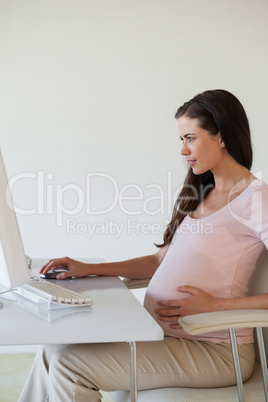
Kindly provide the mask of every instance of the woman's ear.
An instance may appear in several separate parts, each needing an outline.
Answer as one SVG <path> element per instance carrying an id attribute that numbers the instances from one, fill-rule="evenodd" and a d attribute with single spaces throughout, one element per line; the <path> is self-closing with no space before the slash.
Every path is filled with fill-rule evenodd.
<path id="1" fill-rule="evenodd" d="M 222 148 L 225 148 L 225 145 L 223 140 L 222 139 L 221 134 L 220 136 L 220 144 Z"/>

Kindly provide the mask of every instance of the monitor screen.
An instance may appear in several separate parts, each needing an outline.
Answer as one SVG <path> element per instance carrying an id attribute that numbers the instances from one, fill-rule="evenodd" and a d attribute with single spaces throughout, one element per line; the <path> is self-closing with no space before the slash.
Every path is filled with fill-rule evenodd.
<path id="1" fill-rule="evenodd" d="M 11 196 L 4 164 L 1 151 L 0 152 L 0 285 L 7 289 L 10 289 L 27 283 L 30 279 L 30 274 L 26 260 L 22 242 Z"/>

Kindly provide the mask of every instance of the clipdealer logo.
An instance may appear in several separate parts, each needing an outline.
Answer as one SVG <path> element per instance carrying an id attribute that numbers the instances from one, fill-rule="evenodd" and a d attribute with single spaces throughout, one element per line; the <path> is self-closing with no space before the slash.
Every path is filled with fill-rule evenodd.
<path id="1" fill-rule="evenodd" d="M 31 191 L 34 195 L 31 201 L 27 200 L 27 205 L 22 206 L 21 201 L 14 202 L 14 209 L 16 214 L 25 216 L 40 215 L 54 215 L 56 225 L 61 228 L 69 217 L 73 217 L 69 221 L 68 226 L 70 230 L 74 230 L 75 222 L 74 217 L 78 217 L 80 213 L 85 214 L 90 217 L 102 217 L 108 215 L 117 208 L 126 216 L 134 217 L 144 214 L 148 216 L 171 214 L 175 200 L 181 190 L 181 186 L 175 189 L 172 186 L 172 172 L 168 170 L 164 186 L 154 183 L 141 186 L 134 183 L 130 183 L 120 186 L 117 181 L 112 175 L 102 172 L 86 173 L 83 186 L 76 183 L 70 183 L 64 184 L 56 182 L 55 175 L 50 172 L 38 171 L 36 172 L 27 172 L 19 173 L 10 178 L 9 183 L 10 192 L 13 194 L 21 186 L 27 185 L 31 187 Z M 113 229 L 113 223 L 106 220 L 106 227 Z M 132 228 L 134 220 L 129 220 L 128 228 Z M 83 233 L 83 226 L 81 222 L 78 230 Z M 12 203 L 8 201 L 8 196 L 7 201 L 10 207 L 12 207 Z M 90 231 L 93 229 L 86 225 Z M 115 230 L 120 231 L 120 227 Z M 144 230 L 147 230 L 145 225 Z"/>
<path id="2" fill-rule="evenodd" d="M 55 226 L 60 227 L 65 227 L 67 235 L 78 235 L 90 238 L 94 235 L 108 234 L 117 239 L 124 233 L 130 234 L 161 235 L 169 221 L 173 208 L 175 202 L 182 188 L 182 185 L 174 188 L 172 184 L 172 172 L 168 170 L 164 185 L 153 183 L 141 186 L 134 183 L 130 183 L 120 186 L 117 180 L 109 174 L 101 172 L 86 173 L 84 177 L 84 184 L 80 185 L 76 183 L 57 183 L 55 175 L 50 172 L 38 171 L 19 173 L 10 178 L 9 183 L 10 193 L 19 192 L 26 187 L 30 187 L 32 197 L 26 201 L 20 196 L 19 201 L 13 204 L 16 214 L 25 216 L 40 215 L 50 215 L 55 217 Z M 255 194 L 252 199 L 254 199 L 254 204 L 248 216 L 243 216 L 234 209 L 231 202 L 228 206 L 230 214 L 238 221 L 247 226 L 251 226 L 256 222 L 261 222 L 260 195 Z M 185 222 L 180 226 L 184 234 L 193 233 L 213 234 L 213 227 L 208 223 L 197 222 L 195 226 L 188 227 Z M 121 222 L 111 219 L 111 213 L 117 209 L 125 216 Z M 199 196 L 196 189 L 190 186 L 190 197 L 195 200 Z M 12 208 L 8 190 L 6 196 L 7 203 Z M 234 188 L 229 195 L 229 201 L 238 189 Z M 163 216 L 162 223 L 159 219 L 159 215 Z M 158 216 L 157 220 L 153 220 L 154 216 Z M 199 191 L 206 191 L 202 187 Z M 254 175 L 260 176 L 260 172 Z"/>

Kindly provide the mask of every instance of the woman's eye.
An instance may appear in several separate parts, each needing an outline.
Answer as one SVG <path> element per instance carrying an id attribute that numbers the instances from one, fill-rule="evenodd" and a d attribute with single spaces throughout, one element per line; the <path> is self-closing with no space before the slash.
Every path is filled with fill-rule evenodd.
<path id="1" fill-rule="evenodd" d="M 180 137 L 180 140 L 183 144 L 186 140 L 188 142 L 192 142 L 194 139 L 194 137 L 186 137 L 184 138 Z"/>

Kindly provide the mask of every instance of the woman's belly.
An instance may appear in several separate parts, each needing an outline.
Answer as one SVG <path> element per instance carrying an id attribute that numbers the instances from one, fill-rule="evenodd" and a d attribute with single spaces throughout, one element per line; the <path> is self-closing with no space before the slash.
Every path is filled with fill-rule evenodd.
<path id="1" fill-rule="evenodd" d="M 183 337 L 191 338 L 183 329 L 173 329 L 168 326 L 172 323 L 167 323 L 159 320 L 155 310 L 160 307 L 156 302 L 163 300 L 177 300 L 191 297 L 191 294 L 179 291 L 177 287 L 186 285 L 196 287 L 216 296 L 221 295 L 222 297 L 230 295 L 230 285 L 225 272 L 221 270 L 217 270 L 215 262 L 210 257 L 203 254 L 202 257 L 195 252 L 192 256 L 183 256 L 178 260 L 171 259 L 173 254 L 167 255 L 151 280 L 146 293 L 144 302 L 144 306 L 147 310 L 159 324 L 163 329 L 166 336 Z"/>
<path id="2" fill-rule="evenodd" d="M 153 277 L 147 289 L 144 301 L 144 306 L 147 310 L 149 312 L 162 328 L 166 336 L 183 337 L 188 337 L 184 330 L 173 329 L 168 326 L 172 323 L 168 323 L 158 320 L 158 316 L 154 311 L 161 306 L 156 303 L 161 300 L 167 300 L 171 299 L 176 300 L 183 298 L 189 297 L 190 294 L 177 291 L 176 287 L 182 285 L 173 281 L 170 283 L 165 282 L 167 281 L 162 281 L 160 288 Z"/>

